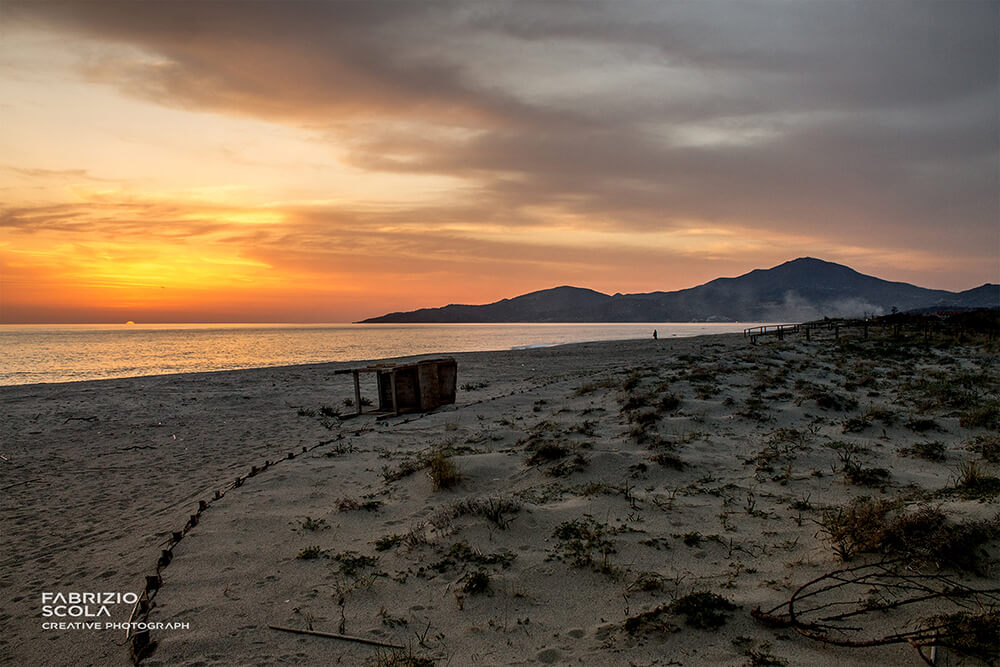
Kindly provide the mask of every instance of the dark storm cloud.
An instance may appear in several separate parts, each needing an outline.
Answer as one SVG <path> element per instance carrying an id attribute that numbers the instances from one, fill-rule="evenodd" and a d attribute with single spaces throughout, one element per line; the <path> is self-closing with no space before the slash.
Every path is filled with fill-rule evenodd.
<path id="1" fill-rule="evenodd" d="M 297 2 L 24 4 L 6 9 L 10 20 L 134 46 L 158 58 L 124 60 L 90 59 L 86 66 L 91 77 L 160 103 L 246 114 L 311 127 L 349 147 L 352 163 L 368 169 L 463 176 L 478 182 L 485 217 L 530 225 L 529 207 L 548 206 L 636 230 L 671 226 L 690 219 L 730 222 L 860 244 L 868 242 L 960 253 L 995 243 L 1000 180 L 998 8 L 995 2 L 884 2 L 618 2 L 486 3 Z M 952 232 L 940 240 L 942 225 Z"/>
<path id="2" fill-rule="evenodd" d="M 448 6 L 417 3 L 226 2 L 178 3 L 92 2 L 19 4 L 8 8 L 8 18 L 27 25 L 62 28 L 99 39 L 133 45 L 164 58 L 160 61 L 97 60 L 88 64 L 90 73 L 128 91 L 169 104 L 193 105 L 320 124 L 333 121 L 329 114 L 387 113 L 426 114 L 438 120 L 490 120 L 513 113 L 505 105 L 520 106 L 501 99 L 481 98 L 459 81 L 457 63 L 423 58 L 418 51 L 439 30 L 449 30 Z"/>
<path id="3" fill-rule="evenodd" d="M 535 13 L 512 10 L 493 17 L 494 28 L 524 39 L 545 40 L 556 37 L 619 45 L 644 45 L 659 49 L 668 60 L 707 71 L 727 71 L 750 77 L 758 76 L 757 85 L 772 81 L 775 89 L 785 88 L 784 94 L 771 100 L 764 93 L 746 101 L 746 108 L 806 108 L 818 104 L 827 109 L 854 105 L 935 103 L 941 99 L 997 89 L 997 7 L 994 1 L 920 2 L 901 0 L 822 2 L 755 2 L 751 0 L 706 0 L 702 2 L 575 3 L 569 11 L 564 4 L 550 4 Z"/>

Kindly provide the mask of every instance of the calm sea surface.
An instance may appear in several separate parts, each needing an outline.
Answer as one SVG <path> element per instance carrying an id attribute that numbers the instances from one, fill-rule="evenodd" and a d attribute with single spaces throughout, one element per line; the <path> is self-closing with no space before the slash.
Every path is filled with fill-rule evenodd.
<path id="1" fill-rule="evenodd" d="M 321 362 L 366 360 L 419 354 L 512 349 L 590 341 L 648 338 L 656 328 L 661 338 L 682 337 L 714 333 L 739 332 L 758 323 L 703 323 L 681 324 L 632 323 L 628 324 L 431 324 L 385 325 L 338 324 L 319 325 L 253 324 L 70 325 L 0 325 L 0 385 L 58 382 L 291 365 Z"/>

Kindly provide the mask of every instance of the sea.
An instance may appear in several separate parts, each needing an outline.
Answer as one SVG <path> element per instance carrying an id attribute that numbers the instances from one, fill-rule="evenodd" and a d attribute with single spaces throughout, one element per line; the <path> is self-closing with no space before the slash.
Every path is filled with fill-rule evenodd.
<path id="1" fill-rule="evenodd" d="M 435 353 L 522 349 L 595 341 L 651 338 L 655 328 L 661 339 L 736 332 L 764 323 L 671 323 L 575 324 L 148 324 L 85 325 L 0 325 L 0 385 L 68 382 L 129 377 L 366 360 Z"/>

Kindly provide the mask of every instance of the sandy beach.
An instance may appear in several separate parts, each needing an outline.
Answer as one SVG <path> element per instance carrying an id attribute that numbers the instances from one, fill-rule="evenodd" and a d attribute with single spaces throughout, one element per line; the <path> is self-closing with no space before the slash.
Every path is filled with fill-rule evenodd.
<path id="1" fill-rule="evenodd" d="M 0 663 L 24 665 L 128 665 L 134 644 L 123 629 L 58 628 L 46 623 L 149 623 L 152 645 L 141 652 L 143 665 L 321 664 L 370 665 L 573 664 L 596 665 L 922 665 L 917 649 L 933 625 L 944 639 L 995 629 L 998 599 L 998 367 L 995 341 L 895 341 L 885 332 L 835 338 L 828 334 L 749 342 L 740 335 L 582 344 L 520 351 L 458 354 L 457 402 L 426 414 L 340 419 L 354 390 L 341 364 L 0 388 L 0 484 L 2 501 Z M 160 582 L 147 613 L 118 598 L 96 617 L 46 616 L 45 601 L 60 593 L 140 593 L 159 571 Z M 938 648 L 938 664 L 953 664 L 978 646 Z M 996 646 L 978 637 L 987 654 L 964 664 L 997 664 Z M 900 633 L 911 636 L 883 646 L 834 645 L 871 643 Z M 343 636 L 338 638 L 276 630 L 270 626 Z M 799 595 L 798 615 L 790 618 L 787 600 Z M 361 392 L 374 399 L 374 381 Z"/>

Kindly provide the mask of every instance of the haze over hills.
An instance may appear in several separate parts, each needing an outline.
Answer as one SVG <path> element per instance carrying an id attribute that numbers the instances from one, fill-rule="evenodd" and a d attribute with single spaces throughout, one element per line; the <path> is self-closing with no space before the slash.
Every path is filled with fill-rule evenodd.
<path id="1" fill-rule="evenodd" d="M 990 284 L 960 292 L 922 288 L 908 283 L 888 281 L 859 273 L 849 267 L 813 258 L 799 258 L 769 269 L 758 269 L 734 278 L 719 278 L 699 286 L 678 291 L 607 295 L 590 289 L 564 286 L 539 291 L 485 305 L 451 305 L 390 314 L 368 319 L 362 323 L 503 323 L 526 322 L 686 322 L 709 321 L 804 321 L 828 317 L 850 317 L 920 309 L 963 309 L 983 307 L 1000 307 L 1000 285 Z"/>

